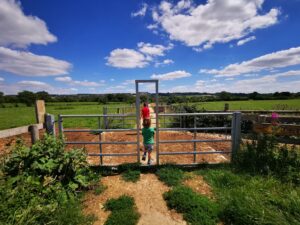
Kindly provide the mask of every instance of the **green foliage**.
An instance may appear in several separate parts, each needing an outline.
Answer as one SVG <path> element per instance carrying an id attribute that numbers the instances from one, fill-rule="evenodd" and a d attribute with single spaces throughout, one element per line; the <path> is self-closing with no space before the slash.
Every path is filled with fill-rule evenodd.
<path id="1" fill-rule="evenodd" d="M 104 192 L 107 188 L 108 187 L 102 184 L 100 184 L 98 185 L 94 188 L 94 193 L 95 195 L 99 195 Z"/>
<path id="2" fill-rule="evenodd" d="M 229 170 L 222 169 L 224 170 L 201 170 L 199 174 L 203 175 L 206 181 L 212 186 L 218 202 L 220 206 L 220 218 L 225 224 L 244 225 L 277 225 L 300 224 L 300 188 L 292 186 L 291 184 L 285 184 L 271 177 L 267 178 L 267 177 L 256 176 L 252 177 L 244 174 L 235 174 Z"/>
<path id="3" fill-rule="evenodd" d="M 21 91 L 23 92 L 19 92 L 17 96 L 19 101 L 20 102 L 26 104 L 28 106 L 32 106 L 34 103 L 37 97 L 35 93 L 28 91 Z"/>
<path id="4" fill-rule="evenodd" d="M 72 150 L 68 152 L 64 152 L 64 146 L 61 140 L 56 139 L 51 136 L 45 136 L 43 140 L 39 141 L 30 148 L 26 147 L 22 143 L 18 143 L 12 153 L 5 158 L 1 165 L 0 180 L 0 199 L 1 203 L 0 210 L 0 221 L 6 224 L 78 224 L 90 224 L 92 220 L 82 215 L 80 206 L 79 197 L 77 194 L 80 190 L 87 188 L 93 182 L 96 177 L 89 169 L 86 159 L 85 153 L 81 150 Z"/>
<path id="5" fill-rule="evenodd" d="M 142 173 L 138 170 L 129 170 L 122 173 L 122 179 L 128 182 L 134 182 L 134 183 L 138 181 L 140 178 L 140 174 Z"/>
<path id="6" fill-rule="evenodd" d="M 283 181 L 288 182 L 292 182 L 296 184 L 300 184 L 300 149 L 293 147 L 289 147 L 285 145 L 279 145 L 276 140 L 274 136 L 269 136 L 265 135 L 263 136 L 259 135 L 256 141 L 248 142 L 241 149 L 236 156 L 234 160 L 234 165 L 236 169 L 249 172 L 253 174 L 262 174 L 266 175 L 270 174 L 274 175 Z"/>
<path id="7" fill-rule="evenodd" d="M 137 224 L 138 221 L 140 216 L 138 212 L 136 210 L 134 203 L 134 199 L 129 196 L 123 195 L 116 199 L 110 199 L 106 202 L 104 206 L 106 210 L 108 210 L 112 211 L 112 212 L 105 223 L 105 225 L 121 225 L 119 224 L 128 225 L 133 225 Z"/>
<path id="8" fill-rule="evenodd" d="M 180 169 L 175 167 L 169 166 L 167 166 L 162 168 L 157 171 L 157 176 L 158 174 L 159 179 L 169 186 L 173 186 L 180 185 L 181 183 L 185 178 L 184 172 Z"/>
<path id="9" fill-rule="evenodd" d="M 214 202 L 205 196 L 200 195 L 196 193 L 191 189 L 187 187 L 182 186 L 178 186 L 167 192 L 164 194 L 164 198 L 167 202 L 168 208 L 174 209 L 178 212 L 183 214 L 184 219 L 189 223 L 193 225 L 215 225 L 218 221 L 218 205 Z"/>

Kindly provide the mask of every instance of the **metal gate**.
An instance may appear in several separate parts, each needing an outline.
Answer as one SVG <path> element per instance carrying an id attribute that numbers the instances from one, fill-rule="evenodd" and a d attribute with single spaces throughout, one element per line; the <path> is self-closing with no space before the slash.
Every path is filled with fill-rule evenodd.
<path id="1" fill-rule="evenodd" d="M 91 145 L 99 145 L 99 153 L 90 153 L 89 156 L 93 156 L 100 157 L 100 164 L 103 165 L 103 157 L 108 156 L 118 157 L 135 156 L 137 157 L 136 162 L 140 163 L 140 143 L 141 137 L 140 133 L 141 128 L 140 119 L 140 102 L 139 83 L 155 83 L 155 103 L 157 107 L 155 107 L 156 123 L 156 141 L 155 145 L 156 153 L 156 165 L 160 165 L 160 156 L 167 155 L 194 155 L 194 163 L 196 163 L 196 156 L 202 154 L 230 154 L 233 156 L 239 148 L 241 128 L 241 112 L 200 113 L 159 113 L 158 108 L 159 104 L 158 99 L 158 80 L 136 80 L 135 84 L 136 86 L 136 113 L 122 114 L 104 114 L 82 115 L 59 115 L 58 120 L 59 132 L 62 136 L 68 132 L 99 132 L 99 141 L 92 142 L 88 141 L 65 141 L 65 144 L 70 144 L 74 145 L 78 144 Z M 231 122 L 230 126 L 214 127 L 197 127 L 195 122 L 194 127 L 160 128 L 159 119 L 161 117 L 175 117 L 178 116 L 187 116 L 192 117 L 196 120 L 197 117 L 206 116 L 231 116 Z M 64 118 L 98 118 L 98 129 L 64 129 L 63 124 Z M 105 126 L 101 128 L 101 118 L 104 122 L 108 118 L 123 118 L 123 117 L 136 119 L 136 128 L 109 129 Z M 125 132 L 129 131 L 137 131 L 137 141 L 125 141 L 121 142 L 109 141 L 102 141 L 102 132 Z M 199 142 L 231 142 L 231 151 L 221 151 L 207 152 L 197 150 L 196 145 Z M 189 131 L 194 133 L 194 140 L 160 140 L 159 135 L 160 131 Z M 212 131 L 214 130 L 229 130 L 231 135 L 231 139 L 219 139 L 203 140 L 197 139 L 195 134 L 199 131 Z M 194 150 L 189 152 L 180 151 L 176 152 L 160 152 L 160 144 L 171 144 L 174 143 L 194 143 Z M 128 153 L 103 153 L 102 148 L 103 145 L 136 145 L 136 152 Z"/>

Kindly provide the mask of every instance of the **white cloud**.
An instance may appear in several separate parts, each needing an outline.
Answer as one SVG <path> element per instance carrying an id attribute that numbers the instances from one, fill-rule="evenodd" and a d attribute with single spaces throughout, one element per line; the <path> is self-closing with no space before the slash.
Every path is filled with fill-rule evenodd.
<path id="1" fill-rule="evenodd" d="M 276 68 L 283 68 L 288 66 L 299 65 L 300 63 L 300 46 L 295 48 L 291 48 L 286 50 L 279 51 L 261 56 L 244 62 L 240 63 L 231 64 L 220 70 L 214 69 L 208 70 L 202 69 L 198 72 L 203 73 L 213 74 L 218 77 L 233 76 L 248 73 L 258 72 L 264 70 L 270 70 Z"/>
<path id="2" fill-rule="evenodd" d="M 4 78 L 0 77 L 0 82 L 3 82 L 4 80 Z"/>
<path id="3" fill-rule="evenodd" d="M 182 70 L 177 70 L 179 71 L 175 71 L 163 74 L 154 74 L 150 77 L 153 79 L 168 80 L 172 80 L 181 78 L 190 77 L 191 75 L 191 74 L 187 72 Z"/>
<path id="4" fill-rule="evenodd" d="M 234 78 L 230 77 L 231 78 L 227 78 L 224 80 L 229 81 L 234 80 Z"/>
<path id="5" fill-rule="evenodd" d="M 22 12 L 21 5 L 19 1 L 11 0 L 0 0 L 0 17 L 1 15 L 0 24 L 0 45 L 4 46 L 8 46 L 12 45 L 18 47 L 25 47 L 31 44 L 44 44 L 57 41 L 57 39 L 54 35 L 49 32 L 45 22 L 37 17 L 33 16 L 27 16 Z"/>
<path id="6" fill-rule="evenodd" d="M 102 80 L 102 81 L 97 82 L 85 80 L 82 81 L 74 80 L 70 77 L 66 76 L 68 77 L 56 77 L 55 80 L 58 81 L 66 83 L 70 85 L 74 85 L 86 87 L 96 87 L 103 86 L 105 82 L 105 81 Z"/>
<path id="7" fill-rule="evenodd" d="M 136 17 L 139 16 L 144 17 L 146 13 L 148 6 L 146 3 L 143 3 L 141 8 L 137 11 L 132 13 L 131 14 L 132 17 Z"/>
<path id="8" fill-rule="evenodd" d="M 184 42 L 187 46 L 200 46 L 197 50 L 209 49 L 214 43 L 226 43 L 230 41 L 240 39 L 257 29 L 265 28 L 275 24 L 278 22 L 278 17 L 280 13 L 278 9 L 273 8 L 265 14 L 260 13 L 264 0 L 208 0 L 206 4 L 193 5 L 190 0 L 183 0 L 175 4 L 173 4 L 166 1 L 162 1 L 159 7 L 154 9 L 152 13 L 152 17 L 156 24 L 159 24 L 164 31 L 169 34 L 170 39 Z"/>
<path id="9" fill-rule="evenodd" d="M 145 54 L 145 55 L 156 56 L 164 56 L 164 52 L 173 48 L 173 44 L 169 44 L 168 46 L 158 45 L 154 45 L 149 43 L 139 42 L 138 45 L 139 51 Z"/>
<path id="10" fill-rule="evenodd" d="M 246 43 L 256 39 L 256 37 L 254 36 L 250 36 L 250 37 L 240 40 L 237 42 L 237 46 L 240 46 L 245 44 Z"/>
<path id="11" fill-rule="evenodd" d="M 113 82 L 116 80 L 113 78 L 111 78 L 110 81 Z"/>
<path id="12" fill-rule="evenodd" d="M 33 54 L 29 52 L 12 50 L 4 47 L 0 47 L 0 70 L 5 71 L 24 76 L 53 76 L 67 74 L 71 67 L 71 64 L 65 61 L 56 59 L 48 56 L 42 56 Z"/>
<path id="13" fill-rule="evenodd" d="M 166 59 L 161 62 L 157 62 L 155 63 L 155 67 L 157 67 L 167 65 L 175 63 L 174 62 L 174 61 L 170 59 Z"/>
<path id="14" fill-rule="evenodd" d="M 72 80 L 72 78 L 67 76 L 68 77 L 56 77 L 55 79 L 56 81 L 65 82 L 71 82 Z"/>
<path id="15" fill-rule="evenodd" d="M 145 56 L 142 54 L 134 50 L 123 48 L 125 49 L 121 49 L 117 48 L 119 49 L 114 49 L 114 50 L 110 52 L 110 54 L 107 58 L 107 65 L 119 68 L 142 68 L 149 64 Z"/>

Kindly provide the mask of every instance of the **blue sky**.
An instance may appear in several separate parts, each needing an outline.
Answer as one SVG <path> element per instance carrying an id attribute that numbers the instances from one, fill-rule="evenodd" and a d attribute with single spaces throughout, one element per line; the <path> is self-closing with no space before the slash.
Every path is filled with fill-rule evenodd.
<path id="1" fill-rule="evenodd" d="M 255 91 L 266 93 L 278 91 L 300 92 L 300 0 L 218 0 L 198 1 L 194 0 L 166 1 L 157 1 L 119 0 L 105 1 L 91 0 L 87 1 L 77 0 L 0 0 L 0 90 L 6 94 L 15 94 L 21 90 L 44 91 L 55 94 L 134 92 L 134 79 L 160 79 L 160 92 L 208 92 L 212 93 L 222 91 L 249 93 Z M 152 87 L 145 85 L 142 90 L 151 91 Z"/>

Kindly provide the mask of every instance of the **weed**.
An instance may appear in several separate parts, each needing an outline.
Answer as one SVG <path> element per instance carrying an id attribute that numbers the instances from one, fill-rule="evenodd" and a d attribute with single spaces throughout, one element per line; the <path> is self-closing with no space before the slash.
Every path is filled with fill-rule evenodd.
<path id="1" fill-rule="evenodd" d="M 175 167 L 169 166 L 165 166 L 167 167 L 162 168 L 157 171 L 157 176 L 158 174 L 159 179 L 169 186 L 173 186 L 180 185 L 181 183 L 185 178 L 184 172 L 181 170 Z"/>
<path id="2" fill-rule="evenodd" d="M 164 198 L 167 202 L 168 207 L 175 210 L 180 213 L 183 213 L 183 216 L 186 221 L 193 225 L 212 225 L 217 223 L 218 219 L 218 205 L 207 197 L 200 195 L 196 193 L 191 189 L 187 187 L 181 186 L 177 186 L 172 189 L 164 194 Z"/>
<path id="3" fill-rule="evenodd" d="M 140 174 L 142 173 L 138 170 L 128 170 L 122 173 L 122 179 L 128 182 L 134 182 L 134 183 L 138 181 L 140 178 Z"/>
<path id="4" fill-rule="evenodd" d="M 105 225 L 117 225 L 121 224 L 126 225 L 136 225 L 140 216 L 138 212 L 136 210 L 134 203 L 134 199 L 129 196 L 123 195 L 117 199 L 110 199 L 106 202 L 104 206 L 106 210 L 108 210 L 112 211 L 112 212 L 105 223 Z"/>
<path id="5" fill-rule="evenodd" d="M 98 185 L 94 188 L 94 193 L 95 195 L 99 195 L 104 192 L 107 188 L 108 187 L 102 184 L 100 184 Z"/>

